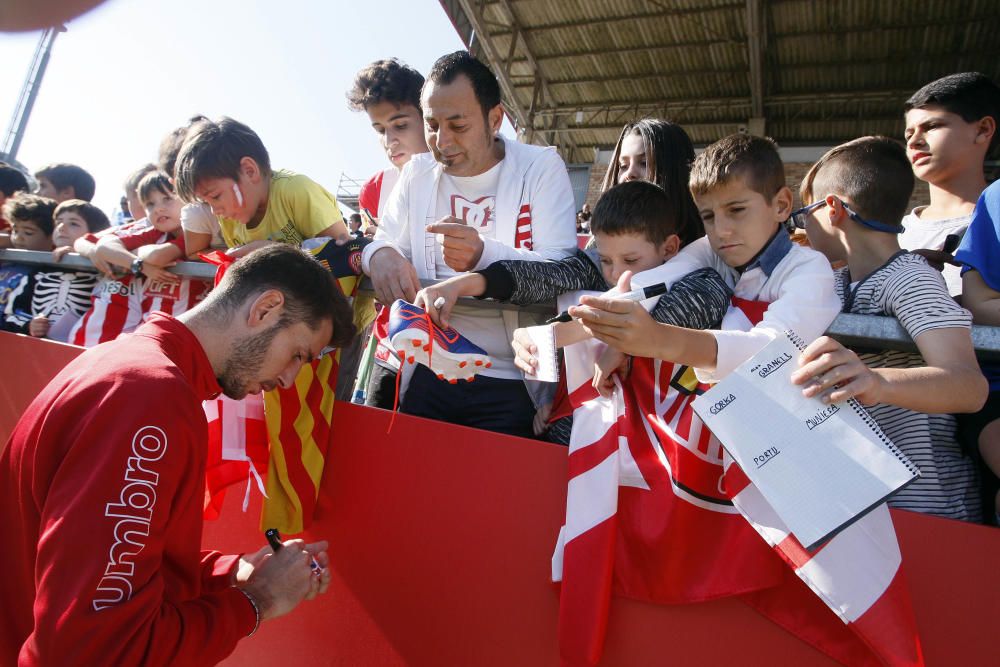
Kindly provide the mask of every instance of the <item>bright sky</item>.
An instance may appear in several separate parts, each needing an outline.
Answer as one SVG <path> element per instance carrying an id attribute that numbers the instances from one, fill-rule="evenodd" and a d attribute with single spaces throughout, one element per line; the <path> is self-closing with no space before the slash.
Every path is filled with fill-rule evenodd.
<path id="1" fill-rule="evenodd" d="M 17 159 L 33 171 L 51 162 L 74 162 L 91 172 L 97 181 L 96 204 L 109 211 L 116 208 L 125 177 L 144 163 L 155 162 L 160 138 L 198 112 L 211 117 L 229 115 L 247 124 L 260 135 L 271 156 L 272 165 L 308 175 L 335 193 L 342 172 L 361 181 L 388 165 L 365 114 L 349 111 L 344 96 L 358 70 L 375 59 L 396 57 L 426 74 L 437 57 L 464 47 L 440 4 L 434 0 L 387 0 L 352 2 L 233 0 L 111 0 L 68 24 L 68 32 L 59 34 Z M 0 131 L 6 131 L 40 33 L 0 33 Z"/>

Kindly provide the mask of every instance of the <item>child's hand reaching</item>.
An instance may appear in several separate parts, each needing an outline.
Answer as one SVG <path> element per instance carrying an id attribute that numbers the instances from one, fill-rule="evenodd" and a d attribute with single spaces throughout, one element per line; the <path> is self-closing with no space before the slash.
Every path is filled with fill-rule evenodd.
<path id="1" fill-rule="evenodd" d="M 50 328 L 50 320 L 44 316 L 36 316 L 29 322 L 29 333 L 32 337 L 43 338 L 47 336 Z"/>
<path id="2" fill-rule="evenodd" d="M 537 346 L 532 341 L 530 334 L 523 328 L 519 328 L 514 331 L 511 344 L 515 354 L 514 360 L 515 366 L 530 376 L 534 376 L 539 362 L 536 355 L 538 351 Z"/>
<path id="3" fill-rule="evenodd" d="M 116 274 L 115 268 L 108 260 L 109 251 L 103 246 L 95 246 L 89 256 L 83 253 L 93 264 L 100 274 L 110 279 L 114 279 Z"/>
<path id="4" fill-rule="evenodd" d="M 228 249 L 225 253 L 234 259 L 240 258 L 259 248 L 265 247 L 276 242 L 264 239 L 252 241 L 244 245 Z"/>
<path id="5" fill-rule="evenodd" d="M 573 318 L 578 319 L 589 334 L 626 354 L 642 357 L 657 357 L 660 350 L 657 344 L 658 336 L 662 335 L 662 327 L 649 314 L 639 302 L 611 297 L 595 296 L 583 296 L 580 305 L 570 307 L 568 311 Z M 627 271 L 620 277 L 617 288 L 623 293 L 631 290 L 630 284 L 632 273 Z"/>
<path id="6" fill-rule="evenodd" d="M 602 353 L 595 365 L 595 372 L 592 384 L 603 397 L 610 397 L 614 389 L 613 374 L 618 373 L 620 379 L 624 380 L 630 369 L 630 359 L 627 355 L 616 349 L 608 346 Z"/>
<path id="7" fill-rule="evenodd" d="M 803 395 L 807 397 L 820 397 L 824 403 L 839 403 L 853 397 L 865 405 L 872 405 L 882 402 L 881 395 L 884 388 L 884 380 L 858 358 L 856 354 L 835 340 L 823 335 L 806 347 L 799 359 L 799 369 L 792 373 L 791 379 L 794 384 L 804 385 Z"/>
<path id="8" fill-rule="evenodd" d="M 168 271 L 166 267 L 161 267 L 154 264 L 145 263 L 143 266 L 142 272 L 146 279 L 153 282 L 157 282 L 169 285 L 180 283 L 180 277 Z M 167 266 L 173 266 L 177 262 L 172 262 Z"/>
<path id="9" fill-rule="evenodd" d="M 444 329 L 449 326 L 449 317 L 456 302 L 461 295 L 455 284 L 445 281 L 422 289 L 418 291 L 414 300 L 414 304 L 424 309 L 430 316 L 433 322 Z"/>
<path id="10" fill-rule="evenodd" d="M 59 262 L 67 254 L 73 251 L 73 246 L 61 246 L 53 249 L 52 254 L 52 262 Z"/>
<path id="11" fill-rule="evenodd" d="M 533 432 L 535 436 L 540 436 L 549 429 L 548 421 L 552 411 L 553 404 L 550 402 L 542 405 L 538 408 L 533 419 Z"/>
<path id="12" fill-rule="evenodd" d="M 468 296 L 479 296 L 483 294 L 487 287 L 485 278 L 478 273 L 468 273 L 453 277 L 423 289 L 418 292 L 413 303 L 423 308 L 430 314 L 431 318 L 438 326 L 445 327 L 450 326 L 449 318 L 453 308 L 459 297 Z"/>

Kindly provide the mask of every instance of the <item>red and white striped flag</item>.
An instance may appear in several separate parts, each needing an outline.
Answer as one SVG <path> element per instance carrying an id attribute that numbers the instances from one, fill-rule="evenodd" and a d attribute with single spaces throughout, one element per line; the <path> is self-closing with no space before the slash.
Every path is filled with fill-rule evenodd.
<path id="1" fill-rule="evenodd" d="M 812 553 L 804 548 L 740 468 L 726 456 L 725 485 L 739 511 L 797 576 L 788 576 L 780 586 L 744 596 L 744 600 L 770 619 L 829 655 L 846 664 L 923 665 L 923 656 L 902 568 L 902 560 L 888 506 L 883 504 L 843 530 Z"/>
<path id="2" fill-rule="evenodd" d="M 899 551 L 887 510 L 883 508 L 838 535 L 811 557 L 790 535 L 735 464 L 725 468 L 724 450 L 690 406 L 707 387 L 698 383 L 691 369 L 659 360 L 634 359 L 629 377 L 610 398 L 599 398 L 588 384 L 602 344 L 590 341 L 566 348 L 567 384 L 576 409 L 570 447 L 567 516 L 553 556 L 553 580 L 562 582 L 559 631 L 560 649 L 564 665 L 595 665 L 601 656 L 611 593 L 653 602 L 683 603 L 736 595 L 790 632 L 844 663 L 907 665 L 923 664 L 918 639 L 900 566 Z M 749 323 L 759 320 L 767 304 L 736 304 Z"/>
<path id="3" fill-rule="evenodd" d="M 208 423 L 208 434 L 205 499 L 202 516 L 207 520 L 219 518 L 227 487 L 239 483 L 247 484 L 243 506 L 246 511 L 251 490 L 251 484 L 255 482 L 262 495 L 266 496 L 264 479 L 269 463 L 268 434 L 265 419 L 263 396 L 250 394 L 239 401 L 220 394 L 217 398 L 202 402 Z M 227 269 L 235 260 L 220 250 L 199 254 L 203 260 L 217 266 L 214 285 L 218 285 Z M 198 301 L 206 295 L 209 285 L 199 286 Z"/>
<path id="4" fill-rule="evenodd" d="M 250 491 L 250 484 L 254 481 L 263 494 L 264 484 L 261 475 L 266 473 L 268 466 L 268 435 L 265 421 L 263 397 L 252 394 L 241 400 L 235 400 L 222 395 L 215 399 L 204 401 L 203 405 L 208 423 L 208 432 L 205 499 L 203 513 L 205 520 L 215 519 L 219 516 L 227 487 L 239 483 L 247 483 L 244 505 L 245 511 Z"/>

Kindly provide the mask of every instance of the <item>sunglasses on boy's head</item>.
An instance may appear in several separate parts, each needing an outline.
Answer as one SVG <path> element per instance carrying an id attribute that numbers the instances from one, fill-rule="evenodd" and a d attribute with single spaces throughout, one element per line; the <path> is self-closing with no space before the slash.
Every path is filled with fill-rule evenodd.
<path id="1" fill-rule="evenodd" d="M 863 218 L 858 214 L 846 203 L 838 199 L 850 218 L 856 222 L 871 229 L 882 232 L 896 234 L 902 233 L 905 228 L 901 225 L 890 225 L 877 221 L 867 220 Z M 791 213 L 789 220 L 794 228 L 805 229 L 808 214 L 828 204 L 825 198 L 817 201 L 809 205 L 796 210 Z"/>

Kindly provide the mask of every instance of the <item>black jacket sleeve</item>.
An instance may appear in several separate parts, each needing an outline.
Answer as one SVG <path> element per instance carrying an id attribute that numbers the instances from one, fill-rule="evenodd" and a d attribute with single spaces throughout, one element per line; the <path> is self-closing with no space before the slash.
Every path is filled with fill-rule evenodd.
<path id="1" fill-rule="evenodd" d="M 668 293 L 661 297 L 651 313 L 652 317 L 659 322 L 691 329 L 717 329 L 730 304 L 732 290 L 715 270 L 710 268 L 704 268 L 689 273 L 673 285 Z"/>
<path id="2" fill-rule="evenodd" d="M 526 305 L 548 301 L 565 292 L 577 290 L 604 290 L 609 289 L 599 268 L 584 251 L 578 250 L 572 257 L 556 261 L 501 260 L 490 265 L 484 270 L 479 272 L 487 282 L 486 291 L 478 298 L 490 298 L 519 305 Z"/>

